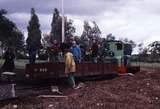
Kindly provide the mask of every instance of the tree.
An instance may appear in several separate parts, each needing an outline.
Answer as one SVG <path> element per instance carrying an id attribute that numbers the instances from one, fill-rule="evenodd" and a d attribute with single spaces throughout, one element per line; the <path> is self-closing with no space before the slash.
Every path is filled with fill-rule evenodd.
<path id="1" fill-rule="evenodd" d="M 30 19 L 29 24 L 27 28 L 28 32 L 28 36 L 26 42 L 28 47 L 32 46 L 33 45 L 34 45 L 38 48 L 36 49 L 40 49 L 41 45 L 41 33 L 39 21 L 38 17 L 35 12 L 34 8 L 32 8 L 31 11 L 31 21 Z"/>
<path id="2" fill-rule="evenodd" d="M 67 42 L 70 38 L 74 36 L 75 31 L 75 27 L 73 25 L 73 20 L 69 19 L 68 20 L 66 16 L 65 18 L 65 38 L 67 39 L 65 39 Z"/>
<path id="3" fill-rule="evenodd" d="M 88 21 L 84 21 L 84 28 L 83 32 L 81 36 L 81 40 L 82 40 L 84 46 L 88 48 L 90 48 L 93 42 L 92 43 L 93 40 L 100 41 L 101 41 L 101 32 L 98 26 L 95 21 L 92 22 L 94 26 L 92 28 L 89 24 Z"/>
<path id="4" fill-rule="evenodd" d="M 98 26 L 95 21 L 92 22 L 94 26 L 93 25 L 93 29 L 89 24 L 88 21 L 84 21 L 84 29 L 82 34 L 81 37 L 82 40 L 86 40 L 86 39 L 90 41 L 92 41 L 94 39 L 99 40 L 101 36 L 101 32 Z"/>
<path id="5" fill-rule="evenodd" d="M 138 44 L 138 49 L 139 55 L 142 54 L 144 48 L 143 47 L 143 43 L 139 43 L 141 44 Z"/>
<path id="6" fill-rule="evenodd" d="M 144 47 L 146 48 L 143 48 L 142 53 L 141 51 L 142 56 L 147 56 L 148 52 L 148 48 Z"/>
<path id="7" fill-rule="evenodd" d="M 2 42 L 2 46 L 5 47 L 12 47 L 14 48 L 16 53 L 18 52 L 16 51 L 23 50 L 24 44 L 24 36 L 16 26 L 15 23 L 14 23 L 8 19 L 5 15 L 7 14 L 7 11 L 3 9 L 1 9 L 0 12 L 0 41 Z"/>
<path id="8" fill-rule="evenodd" d="M 92 29 L 88 22 L 86 21 L 84 21 L 84 26 L 83 27 L 84 29 L 80 39 L 82 40 L 82 45 L 86 48 L 84 49 L 89 49 L 90 42 L 89 44 L 91 37 L 91 33 Z"/>
<path id="9" fill-rule="evenodd" d="M 87 21 L 84 21 L 84 25 L 83 28 L 84 28 L 83 32 L 81 36 L 81 39 L 89 39 L 91 35 L 92 28 L 91 27 Z"/>
<path id="10" fill-rule="evenodd" d="M 160 41 L 154 41 L 156 42 L 151 42 L 153 43 L 149 44 L 148 49 L 149 47 L 149 53 L 150 51 L 151 55 L 156 56 L 160 56 Z"/>
<path id="11" fill-rule="evenodd" d="M 8 13 L 7 12 L 5 9 L 1 9 L 0 11 L 0 15 L 4 15 Z"/>
<path id="12" fill-rule="evenodd" d="M 58 42 L 61 42 L 62 38 L 61 40 L 62 33 L 61 35 L 61 26 L 62 28 L 61 24 L 62 25 L 61 21 L 61 17 L 60 17 L 58 9 L 55 8 L 54 11 L 51 25 L 51 34 L 50 32 L 51 36 L 51 40 L 52 42 L 55 38 Z"/>
<path id="13" fill-rule="evenodd" d="M 14 23 L 9 20 L 5 15 L 7 14 L 7 11 L 3 9 L 1 10 L 0 11 L 0 40 L 1 40 L 3 44 L 8 45 L 7 42 L 8 42 L 8 38 L 12 37 L 12 35 L 13 37 L 12 32 L 17 29 Z"/>
<path id="14" fill-rule="evenodd" d="M 100 40 L 101 36 L 101 32 L 98 26 L 95 21 L 91 22 L 94 24 L 94 28 L 93 26 L 91 33 L 92 33 L 92 39 Z"/>
<path id="15" fill-rule="evenodd" d="M 143 43 L 139 43 L 141 44 L 138 44 L 138 60 L 141 61 L 145 61 L 146 60 L 145 56 L 147 55 L 147 51 L 146 50 L 148 49 L 144 48 L 144 44 Z"/>
<path id="16" fill-rule="evenodd" d="M 14 45 L 16 51 L 24 51 L 24 45 L 25 41 L 24 40 L 24 36 L 22 32 L 18 30 L 16 32 L 15 30 L 12 34 L 14 35 L 14 38 L 9 39 L 12 40 L 11 42 L 10 40 L 11 44 L 9 45 Z M 15 41 L 13 41 L 13 40 L 14 40 Z"/>
<path id="17" fill-rule="evenodd" d="M 62 38 L 61 39 L 62 33 L 62 18 L 59 14 L 58 8 L 57 10 L 55 7 L 54 11 L 51 25 L 51 33 L 50 31 L 51 37 L 51 41 L 56 40 L 59 42 L 61 42 Z M 75 27 L 73 26 L 73 22 L 70 18 L 68 21 L 67 17 L 63 18 L 65 19 L 65 40 L 69 39 L 68 38 L 73 36 L 75 32 Z"/>
<path id="18" fill-rule="evenodd" d="M 74 38 L 77 43 L 78 44 L 82 45 L 83 42 L 82 41 L 80 38 L 80 36 L 75 36 Z"/>
<path id="19" fill-rule="evenodd" d="M 114 41 L 115 40 L 115 36 L 111 35 L 113 34 L 111 33 L 107 35 L 106 38 L 107 41 Z"/>
<path id="20" fill-rule="evenodd" d="M 44 34 L 42 40 L 42 45 L 45 50 L 46 48 L 51 46 L 51 44 L 50 39 L 51 39 L 50 35 L 46 34 Z"/>
<path id="21" fill-rule="evenodd" d="M 127 39 L 129 38 L 126 38 L 122 39 L 123 44 L 124 43 L 127 43 L 132 45 L 132 48 L 135 48 L 136 47 L 136 43 L 132 40 Z"/>

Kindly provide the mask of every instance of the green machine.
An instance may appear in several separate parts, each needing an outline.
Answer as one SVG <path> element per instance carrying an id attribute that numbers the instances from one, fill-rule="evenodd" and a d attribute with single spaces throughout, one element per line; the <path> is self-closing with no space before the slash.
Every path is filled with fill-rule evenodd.
<path id="1" fill-rule="evenodd" d="M 104 52 L 105 52 L 104 58 L 104 62 L 107 63 L 113 64 L 117 66 L 123 66 L 124 64 L 124 58 L 123 60 L 124 56 L 124 46 L 123 42 L 119 41 L 106 41 L 104 44 L 104 48 L 105 48 Z"/>

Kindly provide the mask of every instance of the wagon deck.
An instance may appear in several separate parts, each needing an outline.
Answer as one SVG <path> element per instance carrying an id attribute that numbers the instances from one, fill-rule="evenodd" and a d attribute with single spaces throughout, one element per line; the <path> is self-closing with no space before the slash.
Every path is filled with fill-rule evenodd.
<path id="1" fill-rule="evenodd" d="M 74 75 L 77 77 L 89 76 L 104 75 L 112 73 L 121 73 L 122 68 L 126 70 L 123 72 L 132 72 L 132 73 L 136 72 L 140 70 L 139 67 L 119 67 L 111 64 L 103 63 L 96 63 L 98 64 L 92 63 L 81 63 L 76 65 L 76 73 Z M 54 78 L 66 77 L 66 74 L 64 72 L 65 67 L 64 63 L 39 63 L 35 64 L 27 64 L 26 67 L 26 74 L 28 77 L 37 78 L 43 78 L 56 77 Z"/>

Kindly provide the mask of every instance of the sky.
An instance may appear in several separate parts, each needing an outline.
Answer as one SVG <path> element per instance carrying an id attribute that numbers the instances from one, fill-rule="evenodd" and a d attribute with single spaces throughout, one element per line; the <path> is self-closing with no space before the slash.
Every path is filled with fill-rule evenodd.
<path id="1" fill-rule="evenodd" d="M 126 38 L 130 39 L 136 42 L 137 43 L 144 43 L 144 45 L 147 45 L 152 42 L 156 40 L 159 41 L 160 39 L 160 22 L 159 24 L 160 16 L 160 0 L 64 0 L 64 10 L 65 16 L 66 16 L 74 21 L 74 26 L 76 27 L 76 31 L 75 35 L 81 35 L 83 31 L 83 23 L 85 20 L 90 21 L 96 21 L 102 33 L 102 37 L 105 37 L 107 34 L 112 33 L 117 39 Z M 54 8 L 58 8 L 61 12 L 61 0 L 0 0 L 0 8 L 5 8 L 8 12 L 7 18 L 8 17 L 17 24 L 18 28 L 27 36 L 27 26 L 30 19 L 30 10 L 31 8 L 35 8 L 35 9 L 40 21 L 42 33 L 49 33 L 51 28 L 51 24 L 52 16 Z"/>

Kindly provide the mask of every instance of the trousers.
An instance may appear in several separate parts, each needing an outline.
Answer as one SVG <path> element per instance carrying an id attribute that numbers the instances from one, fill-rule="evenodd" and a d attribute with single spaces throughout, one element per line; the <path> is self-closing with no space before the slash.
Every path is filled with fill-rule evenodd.
<path id="1" fill-rule="evenodd" d="M 76 86 L 75 79 L 73 73 L 69 73 L 68 76 L 68 81 L 71 86 L 74 87 Z"/>

